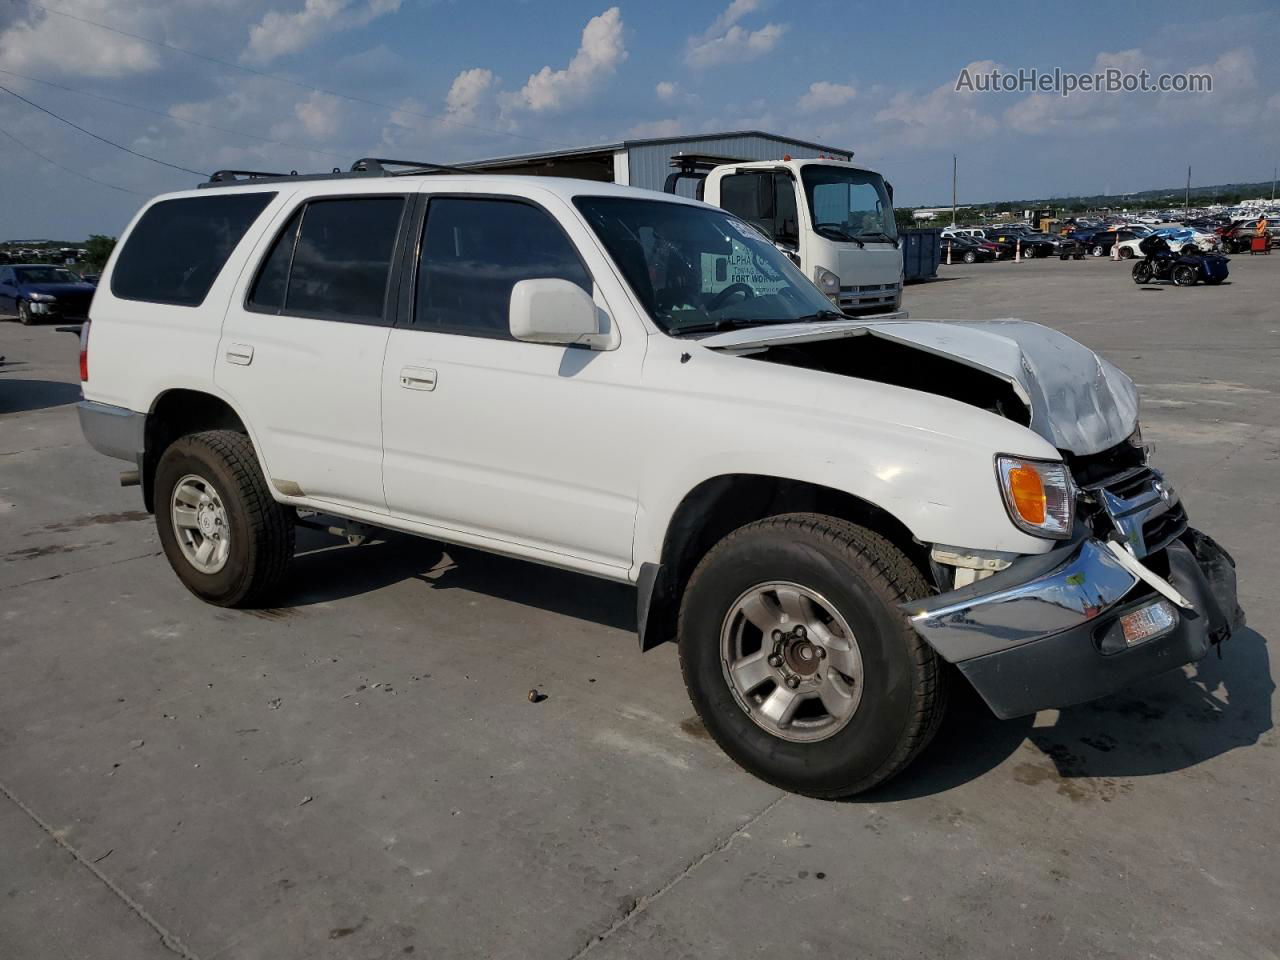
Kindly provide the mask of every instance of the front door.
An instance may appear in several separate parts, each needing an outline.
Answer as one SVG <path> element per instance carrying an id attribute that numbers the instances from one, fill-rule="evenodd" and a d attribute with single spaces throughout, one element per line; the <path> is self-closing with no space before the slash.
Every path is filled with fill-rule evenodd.
<path id="1" fill-rule="evenodd" d="M 623 337 L 620 347 L 607 351 L 514 341 L 509 334 L 508 311 L 512 286 L 522 279 L 561 278 L 579 284 L 608 309 L 578 248 L 546 208 L 520 198 L 433 195 L 428 201 L 408 323 L 391 331 L 382 381 L 385 491 L 391 514 L 466 535 L 574 567 L 624 571 L 631 565 L 640 457 L 628 425 L 635 411 L 644 337 Z"/>
<path id="2" fill-rule="evenodd" d="M 315 197 L 282 214 L 284 226 L 263 240 L 252 262 L 261 264 L 226 314 L 216 360 L 215 380 L 251 424 L 272 483 L 280 493 L 386 513 L 381 474 L 381 372 L 393 308 L 392 265 L 409 204 L 404 194 Z"/>

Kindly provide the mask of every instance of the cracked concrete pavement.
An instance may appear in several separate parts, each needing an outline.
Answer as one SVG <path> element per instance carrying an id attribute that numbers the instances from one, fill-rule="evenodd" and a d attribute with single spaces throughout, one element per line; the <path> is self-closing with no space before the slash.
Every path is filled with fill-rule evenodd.
<path id="1" fill-rule="evenodd" d="M 76 341 L 51 329 L 0 325 L 0 538 L 0 956 L 19 958 L 489 958 L 735 957 L 778 952 L 839 956 L 1266 958 L 1280 950 L 1275 684 L 1269 641 L 1280 622 L 1274 537 L 1280 445 L 1280 263 L 1237 256 L 1226 287 L 1139 291 L 1123 266 L 1096 261 L 942 267 L 943 281 L 909 289 L 906 306 L 917 317 L 1020 316 L 1054 325 L 1104 353 L 1143 384 L 1145 433 L 1198 523 L 1235 553 L 1249 628 L 1216 657 L 1094 704 L 1002 724 L 962 692 L 936 742 L 905 775 L 870 796 L 835 804 L 785 795 L 741 773 L 706 737 L 686 700 L 671 647 L 637 655 L 632 591 L 583 577 L 404 537 L 355 548 L 307 533 L 281 606 L 249 613 L 210 608 L 189 597 L 168 569 L 137 491 L 117 486 L 120 467 L 84 446 L 75 420 Z"/>

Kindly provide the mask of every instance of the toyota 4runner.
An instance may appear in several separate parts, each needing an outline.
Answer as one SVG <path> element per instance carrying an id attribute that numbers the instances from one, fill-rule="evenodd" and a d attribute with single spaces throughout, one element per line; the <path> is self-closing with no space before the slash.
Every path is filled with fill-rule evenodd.
<path id="1" fill-rule="evenodd" d="M 816 796 L 850 795 L 881 783 L 911 763 L 942 722 L 948 682 L 969 682 L 1001 718 L 1101 697 L 1134 680 L 1196 660 L 1240 623 L 1232 558 L 1189 523 L 1179 496 L 1146 457 L 1133 381 L 1087 348 L 1045 327 L 1013 320 L 930 322 L 848 318 L 756 229 L 719 208 L 642 190 L 566 179 L 473 175 L 368 159 L 347 172 L 312 177 L 219 173 L 204 188 L 155 198 L 134 218 L 106 269 L 81 336 L 82 431 L 98 451 L 130 462 L 172 568 L 198 598 L 229 607 L 263 603 L 287 575 L 300 511 L 335 517 L 343 530 L 392 529 L 635 584 L 641 650 L 674 638 L 690 698 L 713 738 L 745 769 L 781 787 Z"/>

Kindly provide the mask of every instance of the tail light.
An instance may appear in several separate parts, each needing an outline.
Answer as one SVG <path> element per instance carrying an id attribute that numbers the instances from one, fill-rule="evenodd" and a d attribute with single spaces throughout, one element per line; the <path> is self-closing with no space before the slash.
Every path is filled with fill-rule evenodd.
<path id="1" fill-rule="evenodd" d="M 88 356 L 88 352 L 90 329 L 90 322 L 87 318 L 82 325 L 80 334 L 79 355 L 79 376 L 82 383 L 88 381 L 89 377 Z"/>

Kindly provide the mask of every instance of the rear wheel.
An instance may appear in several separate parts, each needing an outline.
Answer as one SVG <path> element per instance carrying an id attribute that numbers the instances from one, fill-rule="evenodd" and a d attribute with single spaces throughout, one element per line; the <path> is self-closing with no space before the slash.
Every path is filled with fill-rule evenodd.
<path id="1" fill-rule="evenodd" d="M 1120 258 L 1126 260 L 1134 257 L 1134 253 L 1132 249 L 1127 247 L 1122 247 L 1119 254 Z"/>
<path id="2" fill-rule="evenodd" d="M 1175 285 L 1180 286 L 1192 286 L 1197 282 L 1198 278 L 1197 270 L 1193 267 L 1184 264 L 1176 266 L 1172 272 L 1172 280 Z"/>
<path id="3" fill-rule="evenodd" d="M 975 262 L 977 258 L 975 253 L 972 250 L 964 252 L 963 257 L 963 261 L 967 264 L 971 264 Z"/>
<path id="4" fill-rule="evenodd" d="M 155 497 L 158 532 L 166 557 L 184 585 L 201 599 L 222 607 L 252 606 L 262 601 L 279 585 L 292 558 L 295 534 L 292 511 L 274 501 L 247 436 L 232 431 L 212 430 L 179 438 L 164 452 L 156 469 Z"/>
<path id="5" fill-rule="evenodd" d="M 20 322 L 24 325 L 32 325 L 33 319 L 29 305 L 24 301 L 20 301 L 18 305 L 18 314 Z"/>
<path id="6" fill-rule="evenodd" d="M 679 626 L 679 657 L 689 696 L 708 731 L 730 757 L 753 774 L 784 789 L 819 797 L 851 796 L 885 781 L 907 766 L 934 735 L 946 704 L 941 666 L 934 652 L 908 625 L 897 604 L 928 594 L 928 585 L 915 565 L 885 538 L 841 520 L 813 514 L 791 514 L 754 522 L 732 533 L 709 551 L 691 577 L 682 603 Z"/>

